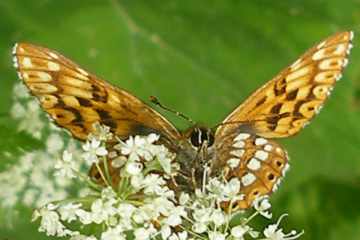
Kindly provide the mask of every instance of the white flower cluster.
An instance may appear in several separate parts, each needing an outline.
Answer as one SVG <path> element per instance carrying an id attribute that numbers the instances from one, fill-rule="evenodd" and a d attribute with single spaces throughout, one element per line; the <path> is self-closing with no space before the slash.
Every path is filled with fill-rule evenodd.
<path id="1" fill-rule="evenodd" d="M 62 204 L 60 200 L 57 204 L 51 203 L 36 211 L 34 215 L 34 220 L 41 216 L 41 221 L 39 231 L 45 231 L 48 236 L 56 236 L 86 237 L 77 230 L 70 230 L 61 222 L 79 221 L 83 226 L 95 224 L 102 225 L 104 230 L 97 236 L 104 240 L 117 239 L 125 239 L 128 231 L 132 231 L 136 239 L 148 239 L 161 233 L 154 224 L 159 224 L 168 228 L 178 226 L 187 215 L 184 207 L 176 205 L 175 193 L 167 185 L 172 169 L 177 165 L 172 163 L 175 155 L 171 153 L 164 146 L 153 144 L 160 138 L 153 133 L 145 137 L 138 136 L 129 138 L 126 142 L 120 141 L 115 147 L 121 153 L 123 157 L 127 156 L 126 161 L 121 165 L 114 160 L 115 164 L 120 168 L 119 173 L 122 177 L 116 192 L 109 186 L 102 189 L 100 195 L 91 195 L 80 198 L 69 203 Z M 100 159 L 108 154 L 101 137 L 108 131 L 105 127 L 99 136 L 92 135 L 83 146 L 82 158 L 89 163 L 98 164 Z M 71 164 L 71 153 L 65 151 L 63 157 L 62 163 L 56 165 L 61 175 L 71 178 L 78 175 L 75 168 Z M 152 173 L 153 171 L 163 172 L 161 174 Z M 102 173 L 105 179 L 106 173 Z M 86 236 L 92 238 L 95 236 Z"/>
<path id="2" fill-rule="evenodd" d="M 70 196 L 70 191 L 76 194 L 74 187 L 74 182 L 67 178 L 63 178 L 69 168 L 79 170 L 81 163 L 76 161 L 70 161 L 70 158 L 79 154 L 79 148 L 73 139 L 65 140 L 64 134 L 44 117 L 44 114 L 36 100 L 30 97 L 26 88 L 22 83 L 17 83 L 13 89 L 14 103 L 11 110 L 11 116 L 20 122 L 18 130 L 28 133 L 40 143 L 44 143 L 43 149 L 29 151 L 25 151 L 18 146 L 14 146 L 14 152 L 10 153 L 3 153 L 3 160 L 7 160 L 13 164 L 5 165 L 0 174 L 0 200 L 0 206 L 6 214 L 6 221 L 1 221 L 1 225 L 5 224 L 11 226 L 12 222 L 8 220 L 16 216 L 18 204 L 30 208 L 39 207 L 51 201 L 64 199 Z M 64 153 L 63 163 L 61 159 L 61 152 L 67 149 L 68 154 Z M 60 177 L 54 177 L 54 173 L 59 170 L 56 176 Z M 56 159 L 59 159 L 58 163 L 54 166 Z"/>
<path id="3" fill-rule="evenodd" d="M 168 186 L 174 172 L 178 167 L 174 160 L 176 156 L 169 152 L 167 148 L 162 145 L 156 144 L 159 139 L 158 135 L 139 136 L 131 137 L 125 141 L 121 141 L 114 147 L 118 154 L 112 153 L 105 148 L 106 137 L 109 133 L 107 128 L 103 128 L 99 135 L 92 135 L 84 145 L 82 157 L 86 162 L 97 165 L 111 157 L 116 160 L 111 163 L 119 168 L 120 182 L 114 187 L 111 183 L 111 179 L 102 168 L 98 168 L 107 186 L 98 186 L 100 191 L 75 199 L 52 202 L 35 211 L 34 220 L 40 219 L 39 231 L 45 232 L 48 236 L 69 237 L 73 239 L 79 239 L 124 240 L 130 238 L 137 240 L 157 239 L 170 240 L 201 239 L 217 240 L 234 239 L 258 239 L 262 235 L 261 239 L 279 240 L 296 239 L 302 234 L 295 231 L 285 234 L 279 226 L 281 219 L 275 224 L 270 225 L 261 232 L 255 230 L 249 226 L 250 220 L 258 215 L 271 218 L 269 210 L 271 206 L 267 197 L 259 198 L 254 205 L 255 213 L 246 219 L 243 213 L 230 209 L 226 209 L 222 206 L 222 202 L 234 203 L 244 197 L 240 193 L 240 182 L 236 177 L 227 181 L 205 176 L 202 189 L 197 189 L 192 193 L 177 193 Z M 76 168 L 71 165 L 71 153 L 64 151 L 63 164 L 56 165 L 61 175 L 70 178 L 78 176 Z M 84 231 L 89 226 L 99 226 L 97 231 L 90 233 Z M 233 225 L 234 219 L 238 219 L 241 224 Z"/>
<path id="4" fill-rule="evenodd" d="M 39 207 L 51 201 L 64 199 L 64 198 L 68 197 L 68 189 L 75 183 L 67 178 L 59 177 L 53 177 L 54 173 L 54 161 L 59 158 L 62 150 L 67 149 L 75 154 L 77 150 L 76 144 L 72 141 L 65 143 L 62 139 L 63 137 L 57 133 L 52 133 L 44 140 L 46 143 L 46 151 L 39 150 L 30 152 L 26 152 L 21 155 L 15 164 L 11 165 L 2 172 L 0 174 L 0 187 L 3 191 L 0 191 L 0 205 L 2 208 L 11 209 L 19 203 L 29 207 Z M 73 161 L 69 164 L 75 169 L 79 169 L 80 162 Z M 65 166 L 56 164 L 56 168 L 61 168 L 60 172 L 65 172 Z M 14 155 L 7 158 L 13 159 Z"/>
<path id="5" fill-rule="evenodd" d="M 42 113 L 39 104 L 36 99 L 32 98 L 28 92 L 28 91 L 23 83 L 20 82 L 14 85 L 13 92 L 13 99 L 14 103 L 11 109 L 10 114 L 13 118 L 19 121 L 18 130 L 20 131 L 24 131 L 33 136 L 34 138 L 39 139 L 42 137 L 42 132 L 43 128 L 47 125 L 42 119 Z"/>
<path id="6" fill-rule="evenodd" d="M 153 143 L 159 140 L 159 136 L 155 134 L 151 134 L 146 137 L 135 136 L 135 137 L 130 136 L 126 142 L 121 141 L 115 148 L 119 150 L 122 154 L 128 156 L 127 160 L 125 164 L 126 173 L 133 176 L 135 175 L 139 175 L 143 169 L 144 164 L 140 161 L 144 159 L 146 167 L 150 170 L 154 170 L 160 167 L 160 169 L 169 175 L 171 173 L 171 169 L 178 167 L 174 162 L 172 165 L 172 160 L 174 159 L 175 155 L 168 151 L 168 149 L 162 145 L 157 145 Z M 151 163 L 153 159 L 156 159 L 156 162 Z"/>
<path id="7" fill-rule="evenodd" d="M 205 167 L 203 182 L 201 189 L 186 193 L 175 192 L 170 185 L 179 166 L 174 160 L 177 156 L 159 143 L 159 136 L 155 134 L 144 136 L 130 136 L 125 142 L 112 135 L 109 128 L 98 124 L 94 126 L 95 131 L 89 137 L 87 142 L 80 148 L 75 145 L 73 141 L 66 142 L 55 128 L 50 128 L 42 119 L 40 109 L 35 101 L 30 99 L 22 83 L 14 87 L 14 104 L 11 113 L 13 117 L 19 121 L 19 130 L 26 131 L 34 137 L 46 142 L 46 151 L 35 151 L 22 155 L 18 163 L 0 174 L 0 191 L 1 207 L 13 208 L 18 202 L 30 207 L 38 207 L 33 216 L 33 221 L 40 221 L 39 231 L 49 236 L 67 237 L 71 240 L 123 240 L 127 239 L 144 240 L 150 239 L 177 240 L 193 239 L 226 240 L 260 239 L 277 240 L 289 240 L 298 238 L 304 233 L 293 231 L 285 233 L 279 224 L 286 215 L 282 215 L 276 223 L 268 225 L 262 230 L 256 230 L 250 226 L 251 220 L 260 215 L 268 219 L 272 219 L 271 206 L 267 197 L 258 198 L 254 203 L 254 213 L 249 216 L 242 211 L 232 209 L 233 203 L 243 199 L 240 182 L 236 177 L 227 181 L 222 178 L 210 178 Z M 96 167 L 102 179 L 102 184 L 82 173 L 82 163 Z M 92 189 L 79 197 L 70 197 L 68 191 L 74 184 L 78 179 L 83 183 L 84 189 Z M 113 181 L 106 162 L 111 159 L 111 167 L 118 170 L 117 182 Z M 110 139 L 119 142 L 110 148 L 105 144 Z M 49 136 L 43 136 L 46 131 L 50 132 Z M 229 206 L 224 208 L 224 202 Z"/>

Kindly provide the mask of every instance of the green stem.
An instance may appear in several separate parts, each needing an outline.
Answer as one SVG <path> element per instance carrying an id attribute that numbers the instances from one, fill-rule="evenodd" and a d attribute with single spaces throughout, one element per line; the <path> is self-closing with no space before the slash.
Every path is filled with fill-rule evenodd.
<path id="1" fill-rule="evenodd" d="M 245 219 L 247 220 L 243 222 L 242 225 L 246 225 L 255 217 L 260 213 L 257 211 L 256 212 L 252 214 L 249 218 Z"/>
<path id="2" fill-rule="evenodd" d="M 123 195 L 128 184 L 128 177 L 122 177 L 119 183 L 118 188 L 118 193 L 121 197 Z"/>
<path id="3" fill-rule="evenodd" d="M 54 201 L 50 202 L 51 204 L 55 204 L 55 205 L 59 204 L 63 205 L 69 203 L 83 203 L 92 202 L 100 196 L 86 196 L 88 197 L 80 198 L 69 198 L 62 200 Z M 49 203 L 45 204 L 48 205 Z"/>
<path id="4" fill-rule="evenodd" d="M 188 229 L 181 225 L 179 225 L 180 228 L 188 232 L 194 236 L 198 237 L 198 238 L 206 240 L 208 238 L 201 236 L 201 235 L 196 233 L 191 230 Z"/>
<path id="5" fill-rule="evenodd" d="M 111 177 L 109 171 L 108 164 L 108 160 L 104 155 L 103 160 L 103 162 L 105 171 L 105 175 L 109 183 L 110 181 L 111 183 Z"/>
<path id="6" fill-rule="evenodd" d="M 229 227 L 229 221 L 230 223 L 228 215 L 226 215 L 227 221 L 226 222 L 225 231 L 227 231 Z M 230 202 L 229 213 L 231 215 L 232 215 L 233 203 L 232 199 Z M 230 218 L 231 220 L 231 217 Z"/>
<path id="7" fill-rule="evenodd" d="M 96 166 L 102 179 L 108 187 L 109 186 L 110 186 L 109 182 L 107 180 L 104 175 L 102 170 L 98 163 L 96 163 Z"/>
<path id="8" fill-rule="evenodd" d="M 127 200 L 124 202 L 129 203 L 138 207 L 144 205 L 144 203 L 140 201 L 131 200 Z"/>
<path id="9" fill-rule="evenodd" d="M 76 172 L 77 176 L 82 180 L 86 182 L 90 187 L 91 188 L 95 190 L 96 191 L 101 191 L 101 187 L 95 183 L 91 180 L 90 180 L 88 176 L 85 175 L 80 173 L 81 172 Z"/>

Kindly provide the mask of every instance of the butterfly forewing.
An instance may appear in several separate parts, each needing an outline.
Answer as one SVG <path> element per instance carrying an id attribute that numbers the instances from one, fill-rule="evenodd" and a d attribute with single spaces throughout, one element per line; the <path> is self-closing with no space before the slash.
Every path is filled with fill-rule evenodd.
<path id="1" fill-rule="evenodd" d="M 234 124 L 225 124 L 219 127 L 216 132 L 216 138 L 220 141 L 227 131 L 231 132 L 239 128 L 240 123 L 235 122 L 247 122 L 250 129 L 255 133 L 261 136 L 269 138 L 287 137 L 298 133 L 320 110 L 325 101 L 328 97 L 336 82 L 341 76 L 341 72 L 348 62 L 347 57 L 352 46 L 351 41 L 353 36 L 353 32 L 344 32 L 333 35 L 309 50 L 290 66 L 281 72 L 270 81 L 254 93 L 242 104 L 231 113 L 222 123 L 229 123 L 234 122 Z"/>
<path id="2" fill-rule="evenodd" d="M 84 70 L 74 63 L 58 53 L 49 49 L 25 43 L 20 43 L 15 46 L 13 51 L 14 57 L 14 64 L 18 71 L 19 76 L 24 82 L 30 90 L 40 101 L 41 105 L 44 109 L 58 125 L 67 129 L 71 132 L 74 137 L 83 140 L 93 131 L 93 124 L 97 122 L 109 126 L 116 135 L 121 138 L 126 138 L 130 135 L 142 134 L 146 134 L 150 132 L 156 132 L 174 141 L 180 137 L 178 131 L 166 119 L 135 97 L 127 92 L 111 85 Z"/>

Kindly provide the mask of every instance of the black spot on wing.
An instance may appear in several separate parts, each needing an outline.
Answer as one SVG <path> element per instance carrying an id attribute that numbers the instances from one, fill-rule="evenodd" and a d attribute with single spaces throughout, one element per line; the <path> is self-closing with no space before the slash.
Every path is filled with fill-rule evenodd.
<path id="1" fill-rule="evenodd" d="M 273 116 L 269 117 L 266 118 L 266 121 L 269 125 L 269 129 L 273 131 L 276 129 L 278 120 L 280 119 L 280 117 L 278 114 L 277 116 Z"/>
<path id="2" fill-rule="evenodd" d="M 100 123 L 109 127 L 113 130 L 115 130 L 117 127 L 117 123 L 112 119 L 101 119 Z"/>
<path id="3" fill-rule="evenodd" d="M 93 92 L 100 92 L 101 91 L 99 87 L 97 85 L 93 84 L 91 85 Z"/>
<path id="4" fill-rule="evenodd" d="M 107 96 L 104 96 L 97 93 L 93 93 L 92 95 L 94 100 L 96 101 L 103 102 L 107 102 Z"/>
<path id="5" fill-rule="evenodd" d="M 280 121 L 280 119 L 291 116 L 291 113 L 287 112 L 279 114 L 277 114 L 270 116 L 266 118 L 267 123 L 269 123 L 269 129 L 273 131 L 275 130 L 278 124 L 278 121 Z"/>
<path id="6" fill-rule="evenodd" d="M 266 101 L 267 97 L 268 96 L 265 96 L 259 100 L 256 104 L 256 108 L 257 107 L 261 105 Z"/>
<path id="7" fill-rule="evenodd" d="M 294 108 L 294 112 L 295 114 L 299 114 L 302 115 L 299 111 L 300 107 L 305 103 L 308 101 L 302 100 L 300 101 L 299 101 L 295 104 Z"/>
<path id="8" fill-rule="evenodd" d="M 71 122 L 76 123 L 82 123 L 84 121 L 82 117 L 80 112 L 76 109 L 71 107 L 65 106 L 64 109 L 73 113 L 75 117 L 75 119 Z"/>
<path id="9" fill-rule="evenodd" d="M 287 94 L 286 99 L 287 100 L 292 101 L 290 100 L 295 100 L 298 92 L 298 89 L 296 89 L 291 92 Z"/>
<path id="10" fill-rule="evenodd" d="M 95 110 L 99 115 L 100 119 L 100 123 L 110 127 L 113 131 L 114 130 L 117 128 L 117 124 L 115 120 L 112 117 L 109 112 L 106 111 L 101 109 L 95 109 Z"/>
<path id="11" fill-rule="evenodd" d="M 57 102 L 54 106 L 54 108 L 60 108 L 64 109 L 66 106 L 66 105 L 62 99 L 58 94 L 54 94 L 53 96 L 57 98 Z"/>
<path id="12" fill-rule="evenodd" d="M 275 105 L 271 108 L 270 112 L 274 114 L 278 114 L 280 112 L 282 105 L 282 103 L 279 103 Z"/>
<path id="13" fill-rule="evenodd" d="M 93 84 L 91 85 L 92 89 L 92 96 L 95 101 L 103 102 L 106 103 L 108 99 L 108 94 L 104 87 L 100 86 L 98 85 L 100 84 Z"/>
<path id="14" fill-rule="evenodd" d="M 283 79 L 277 82 L 276 83 L 274 87 L 274 92 L 276 96 L 278 96 L 284 94 L 286 91 L 286 80 L 284 77 Z"/>
<path id="15" fill-rule="evenodd" d="M 151 133 L 155 133 L 160 135 L 160 132 L 156 130 L 140 124 L 135 124 L 133 128 L 133 133 L 134 131 L 135 135 L 149 135 Z"/>
<path id="16" fill-rule="evenodd" d="M 91 107 L 92 105 L 91 101 L 87 99 L 80 97 L 76 97 L 79 102 L 81 106 L 87 107 Z"/>
<path id="17" fill-rule="evenodd" d="M 109 112 L 101 109 L 95 109 L 95 111 L 100 115 L 98 116 L 102 119 L 107 119 L 111 118 L 111 116 Z"/>

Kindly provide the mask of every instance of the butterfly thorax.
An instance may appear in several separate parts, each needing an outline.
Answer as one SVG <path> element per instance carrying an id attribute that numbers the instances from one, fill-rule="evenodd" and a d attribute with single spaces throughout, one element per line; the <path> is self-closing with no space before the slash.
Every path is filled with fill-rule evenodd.
<path id="1" fill-rule="evenodd" d="M 180 149 L 177 153 L 176 161 L 180 164 L 180 168 L 181 170 L 175 178 L 176 183 L 180 189 L 185 191 L 192 190 L 201 186 L 205 168 L 210 165 L 214 155 L 213 152 L 214 136 L 214 132 L 210 129 L 205 127 L 199 126 L 194 126 L 185 131 L 183 135 L 184 137 L 179 145 Z"/>

